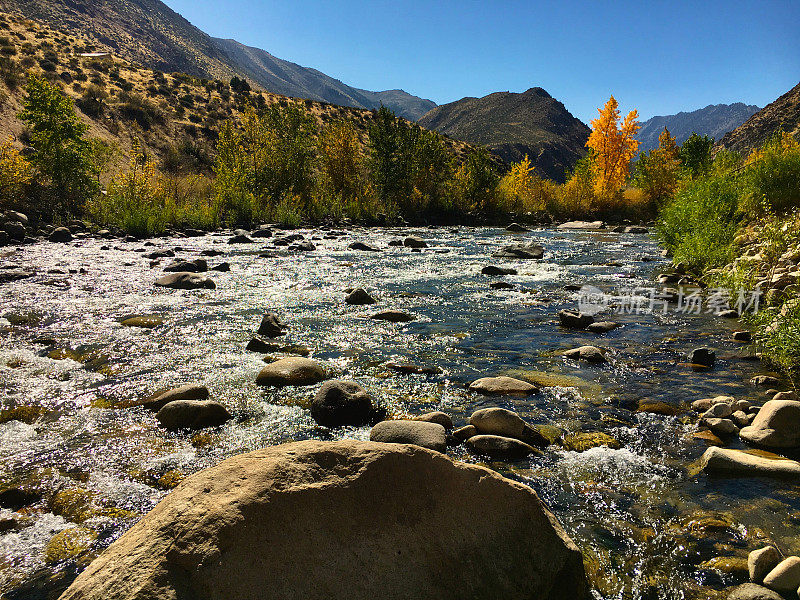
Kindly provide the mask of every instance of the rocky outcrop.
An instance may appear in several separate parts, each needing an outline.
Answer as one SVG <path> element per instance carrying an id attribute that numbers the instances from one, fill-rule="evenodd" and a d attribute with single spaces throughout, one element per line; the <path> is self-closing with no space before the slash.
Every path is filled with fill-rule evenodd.
<path id="1" fill-rule="evenodd" d="M 352 441 L 332 442 L 304 441 L 239 455 L 185 479 L 179 486 L 90 565 L 65 592 L 61 600 L 139 600 L 159 598 L 266 600 L 287 598 L 369 600 L 500 598 L 508 600 L 588 600 L 589 594 L 581 553 L 531 489 L 484 468 L 455 462 L 441 454 L 413 446 Z"/>

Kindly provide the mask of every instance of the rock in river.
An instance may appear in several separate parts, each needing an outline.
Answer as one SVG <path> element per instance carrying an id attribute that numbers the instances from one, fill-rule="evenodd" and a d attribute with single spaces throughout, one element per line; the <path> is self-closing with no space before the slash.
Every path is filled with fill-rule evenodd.
<path id="1" fill-rule="evenodd" d="M 329 427 L 335 427 L 348 425 L 360 426 L 368 424 L 373 416 L 374 406 L 373 398 L 362 386 L 355 382 L 338 380 L 334 380 L 325 383 L 316 394 L 311 406 L 311 415 L 318 424 Z"/>
<path id="2" fill-rule="evenodd" d="M 150 396 L 142 400 L 130 404 L 127 406 L 142 406 L 148 410 L 159 411 L 162 407 L 171 402 L 181 400 L 204 400 L 209 398 L 209 390 L 205 385 L 197 384 L 188 384 L 176 388 L 159 390 Z"/>
<path id="3" fill-rule="evenodd" d="M 765 576 L 780 562 L 781 558 L 777 549 L 773 546 L 766 546 L 766 547 L 750 552 L 748 558 L 748 568 L 750 581 L 756 583 L 762 583 Z"/>
<path id="4" fill-rule="evenodd" d="M 535 446 L 545 447 L 549 445 L 548 440 L 529 424 L 522 419 L 517 413 L 503 408 L 493 407 L 476 411 L 471 415 L 469 423 L 477 429 L 480 434 L 485 434 L 513 438 Z"/>
<path id="5" fill-rule="evenodd" d="M 311 359 L 299 357 L 291 357 L 278 360 L 265 366 L 257 376 L 256 383 L 260 385 L 279 387 L 290 386 L 306 386 L 321 382 L 327 378 L 326 372 L 320 363 Z"/>
<path id="6" fill-rule="evenodd" d="M 584 360 L 593 363 L 601 363 L 606 362 L 605 351 L 595 346 L 583 346 L 565 352 L 563 356 L 575 360 Z"/>
<path id="7" fill-rule="evenodd" d="M 486 455 L 490 457 L 497 458 L 514 460 L 524 458 L 539 451 L 527 444 L 517 439 L 494 435 L 479 434 L 466 440 L 466 445 L 473 453 Z"/>
<path id="8" fill-rule="evenodd" d="M 590 596 L 580 551 L 530 488 L 478 466 L 455 462 L 441 454 L 410 445 L 391 445 L 347 440 L 336 442 L 304 441 L 241 454 L 189 477 L 102 554 L 74 582 L 60 600 L 140 600 L 156 598 L 283 600 L 289 598 L 367 600 L 502 598 L 506 600 L 587 600 Z"/>
<path id="9" fill-rule="evenodd" d="M 487 395 L 530 395 L 535 393 L 539 390 L 535 386 L 527 382 L 514 378 L 503 376 L 498 377 L 492 377 L 482 378 L 472 382 L 469 387 L 470 390 Z"/>
<path id="10" fill-rule="evenodd" d="M 544 250 L 542 246 L 534 243 L 528 244 L 514 244 L 506 246 L 497 252 L 493 254 L 493 257 L 498 258 L 525 259 L 541 259 L 544 255 Z"/>
<path id="11" fill-rule="evenodd" d="M 506 268 L 490 265 L 483 268 L 481 272 L 484 275 L 492 276 L 496 276 L 517 275 L 517 270 L 512 268 Z"/>
<path id="12" fill-rule="evenodd" d="M 408 248 L 414 248 L 419 249 L 428 247 L 428 244 L 422 239 L 416 236 L 410 236 L 405 238 L 403 245 Z"/>
<path id="13" fill-rule="evenodd" d="M 367 292 L 362 288 L 356 288 L 345 297 L 345 302 L 350 305 L 366 305 L 375 304 L 376 300 Z"/>
<path id="14" fill-rule="evenodd" d="M 704 453 L 701 460 L 701 465 L 704 471 L 714 474 L 750 476 L 781 477 L 800 479 L 800 463 L 776 456 L 772 458 L 751 454 L 745 451 L 715 447 L 710 447 Z"/>
<path id="15" fill-rule="evenodd" d="M 745 441 L 761 446 L 773 448 L 793 448 L 800 447 L 800 401 L 790 400 L 770 400 L 762 406 L 751 425 L 742 429 L 740 435 Z"/>
<path id="16" fill-rule="evenodd" d="M 381 320 L 396 323 L 410 322 L 415 320 L 416 317 L 408 313 L 395 310 L 387 310 L 372 315 L 370 318 L 374 320 Z"/>
<path id="17" fill-rule="evenodd" d="M 587 314 L 569 310 L 563 310 L 558 313 L 560 324 L 564 327 L 570 329 L 585 330 L 592 324 L 595 322 L 594 316 Z"/>
<path id="18" fill-rule="evenodd" d="M 444 452 L 446 448 L 446 432 L 444 427 L 440 424 L 422 421 L 410 420 L 388 420 L 375 424 L 370 433 L 370 441 L 388 443 L 411 444 L 439 452 Z"/>
<path id="19" fill-rule="evenodd" d="M 64 227 L 60 227 L 55 229 L 54 229 L 48 238 L 50 242 L 59 243 L 66 243 L 72 241 L 73 237 L 71 232 L 68 228 Z"/>
<path id="20" fill-rule="evenodd" d="M 698 365 L 704 367 L 710 368 L 714 366 L 716 359 L 716 354 L 713 350 L 706 348 L 700 348 L 693 350 L 689 357 L 689 363 L 693 365 Z"/>
<path id="21" fill-rule="evenodd" d="M 414 420 L 441 424 L 447 431 L 453 428 L 453 423 L 451 417 L 446 413 L 439 411 L 435 411 L 412 417 Z"/>
<path id="22" fill-rule="evenodd" d="M 752 583 L 745 583 L 732 589 L 730 593 L 727 597 L 727 600 L 784 600 L 781 595 L 760 585 Z"/>
<path id="23" fill-rule="evenodd" d="M 262 319 L 258 332 L 259 334 L 269 338 L 275 338 L 285 335 L 288 326 L 277 314 L 269 312 L 271 313 L 266 313 Z"/>
<path id="24" fill-rule="evenodd" d="M 177 272 L 165 276 L 159 279 L 155 283 L 156 286 L 177 289 L 215 289 L 216 285 L 211 279 L 205 276 L 189 272 Z"/>
<path id="25" fill-rule="evenodd" d="M 164 405 L 158 412 L 156 417 L 162 427 L 169 430 L 192 429 L 199 429 L 221 425 L 230 419 L 231 415 L 223 405 L 217 402 L 209 400 L 177 400 Z"/>
<path id="26" fill-rule="evenodd" d="M 764 586 L 778 592 L 785 593 L 796 593 L 800 585 L 800 557 L 794 556 L 790 556 L 774 567 L 765 577 L 763 582 Z"/>

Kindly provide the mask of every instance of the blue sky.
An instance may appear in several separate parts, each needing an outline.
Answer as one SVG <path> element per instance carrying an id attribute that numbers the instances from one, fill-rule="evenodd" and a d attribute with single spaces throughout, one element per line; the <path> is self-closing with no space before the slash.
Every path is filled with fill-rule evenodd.
<path id="1" fill-rule="evenodd" d="M 400 88 L 441 104 L 469 96 L 480 96 L 497 91 L 522 91 L 538 85 L 563 102 L 572 113 L 586 123 L 613 92 L 625 112 L 636 107 L 643 118 L 737 101 L 764 106 L 800 82 L 800 0 L 744 2 L 726 0 L 609 2 L 603 0 L 540 2 L 531 1 L 469 0 L 352 0 L 340 2 L 320 0 L 165 0 L 168 5 L 207 33 L 262 48 L 278 57 L 315 68 L 352 86 L 373 90 Z"/>

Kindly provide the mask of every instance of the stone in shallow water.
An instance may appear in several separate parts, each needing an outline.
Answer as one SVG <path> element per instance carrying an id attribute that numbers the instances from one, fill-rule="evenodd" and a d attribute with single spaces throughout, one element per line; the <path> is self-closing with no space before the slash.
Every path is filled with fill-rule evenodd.
<path id="1" fill-rule="evenodd" d="M 290 386 L 306 386 L 321 382 L 328 377 L 321 363 L 311 359 L 298 357 L 290 357 L 281 359 L 265 366 L 257 377 L 256 383 L 260 385 L 279 387 Z"/>
<path id="2" fill-rule="evenodd" d="M 529 244 L 515 244 L 506 246 L 497 252 L 493 254 L 493 257 L 498 258 L 525 259 L 541 259 L 544 255 L 544 248 L 538 244 L 533 243 Z"/>
<path id="3" fill-rule="evenodd" d="M 148 410 L 157 411 L 170 402 L 181 400 L 204 400 L 209 398 L 209 390 L 205 385 L 199 384 L 188 384 L 175 388 L 159 390 L 145 399 L 128 404 L 125 406 L 142 406 Z"/>
<path id="4" fill-rule="evenodd" d="M 61 600 L 143 600 L 147 597 L 179 597 L 182 590 L 203 590 L 203 597 L 273 600 L 289 598 L 344 598 L 354 600 L 426 598 L 502 598 L 506 600 L 588 600 L 590 596 L 581 554 L 531 488 L 505 479 L 490 469 L 454 462 L 443 454 L 410 445 L 381 444 L 348 440 L 339 442 L 304 441 L 236 456 L 184 480 L 158 506 L 115 542 L 74 581 Z"/>
<path id="5" fill-rule="evenodd" d="M 509 410 L 497 407 L 476 410 L 470 417 L 470 424 L 474 426 L 480 434 L 494 435 L 518 439 L 528 444 L 543 447 L 549 446 L 549 441 L 540 433 L 516 413 Z"/>
<path id="6" fill-rule="evenodd" d="M 700 348 L 694 350 L 689 357 L 690 364 L 710 368 L 714 366 L 716 359 L 716 354 L 713 350 L 706 348 Z"/>
<path id="7" fill-rule="evenodd" d="M 764 586 L 775 591 L 786 593 L 792 592 L 796 592 L 800 586 L 800 557 L 794 556 L 790 556 L 779 563 L 764 577 Z"/>
<path id="8" fill-rule="evenodd" d="M 622 446 L 618 440 L 607 434 L 600 432 L 589 432 L 585 433 L 575 433 L 567 435 L 563 441 L 564 447 L 568 450 L 579 452 L 583 452 L 592 448 L 605 446 L 611 449 L 620 449 Z"/>
<path id="9" fill-rule="evenodd" d="M 559 319 L 562 326 L 569 329 L 574 329 L 583 330 L 596 321 L 591 315 L 569 310 L 563 310 L 559 312 Z"/>
<path id="10" fill-rule="evenodd" d="M 732 589 L 726 600 L 784 600 L 781 595 L 760 585 L 752 583 L 745 583 Z"/>
<path id="11" fill-rule="evenodd" d="M 701 468 L 708 473 L 726 475 L 785 477 L 795 479 L 800 479 L 800 463 L 777 456 L 771 457 L 753 454 L 740 450 L 711 447 L 705 451 L 701 459 Z"/>
<path id="12" fill-rule="evenodd" d="M 417 318 L 409 313 L 393 310 L 387 310 L 372 315 L 370 318 L 374 320 L 381 320 L 396 323 L 409 322 L 413 321 Z"/>
<path id="13" fill-rule="evenodd" d="M 412 420 L 389 420 L 380 422 L 373 427 L 370 433 L 370 441 L 388 443 L 411 444 L 439 452 L 444 452 L 446 448 L 446 432 L 444 427 L 437 423 Z"/>
<path id="14" fill-rule="evenodd" d="M 336 427 L 348 425 L 355 426 L 367 425 L 372 418 L 374 409 L 374 401 L 372 397 L 360 384 L 351 381 L 336 380 L 325 383 L 318 391 L 311 405 L 311 415 L 318 424 L 329 427 Z"/>
<path id="15" fill-rule="evenodd" d="M 258 334 L 271 338 L 279 337 L 285 334 L 288 326 L 276 313 L 269 313 L 265 314 L 259 327 Z"/>
<path id="16" fill-rule="evenodd" d="M 563 356 L 575 360 L 584 360 L 593 363 L 599 363 L 606 362 L 605 351 L 594 346 L 583 346 L 565 352 Z"/>
<path id="17" fill-rule="evenodd" d="M 780 554 L 776 548 L 772 546 L 766 546 L 766 547 L 750 552 L 748 558 L 748 568 L 750 581 L 756 583 L 761 583 L 766 575 L 779 563 L 781 559 Z"/>
<path id="18" fill-rule="evenodd" d="M 491 276 L 495 276 L 516 275 L 518 270 L 511 268 L 504 268 L 491 265 L 490 266 L 484 267 L 481 271 L 483 275 Z"/>
<path id="19" fill-rule="evenodd" d="M 144 316 L 129 317 L 121 321 L 121 325 L 128 327 L 134 327 L 150 329 L 155 328 L 163 324 L 163 319 L 155 315 L 146 315 Z"/>
<path id="20" fill-rule="evenodd" d="M 530 395 L 538 392 L 538 389 L 533 385 L 525 381 L 505 376 L 493 377 L 482 378 L 472 382 L 468 388 L 472 391 L 487 395 Z"/>
<path id="21" fill-rule="evenodd" d="M 375 304 L 376 300 L 368 292 L 362 288 L 356 288 L 345 297 L 345 302 L 350 305 L 366 305 Z"/>
<path id="22" fill-rule="evenodd" d="M 495 435 L 479 434 L 466 440 L 466 444 L 469 450 L 474 453 L 486 455 L 490 457 L 514 460 L 524 458 L 532 454 L 540 454 L 540 452 L 531 446 L 517 439 Z"/>
<path id="23" fill-rule="evenodd" d="M 598 334 L 607 333 L 622 326 L 617 323 L 608 321 L 599 322 L 591 323 L 586 329 L 591 332 Z"/>
<path id="24" fill-rule="evenodd" d="M 439 411 L 435 411 L 412 417 L 413 420 L 435 423 L 443 426 L 447 430 L 453 429 L 453 423 L 451 417 L 446 413 Z"/>
<path id="25" fill-rule="evenodd" d="M 747 442 L 761 446 L 772 448 L 791 448 L 800 447 L 800 401 L 792 400 L 770 400 L 762 406 L 751 425 L 742 429 L 740 436 Z"/>
<path id="26" fill-rule="evenodd" d="M 217 285 L 209 278 L 195 273 L 187 272 L 180 272 L 167 275 L 159 279 L 155 283 L 156 286 L 177 289 L 215 289 Z"/>
<path id="27" fill-rule="evenodd" d="M 403 245 L 408 248 L 412 248 L 419 249 L 428 247 L 428 244 L 422 239 L 416 236 L 407 236 L 403 242 Z"/>
<path id="28" fill-rule="evenodd" d="M 230 414 L 222 404 L 209 400 L 177 400 L 164 405 L 158 412 L 156 417 L 162 427 L 169 430 L 192 429 L 199 429 L 221 425 L 232 418 Z"/>

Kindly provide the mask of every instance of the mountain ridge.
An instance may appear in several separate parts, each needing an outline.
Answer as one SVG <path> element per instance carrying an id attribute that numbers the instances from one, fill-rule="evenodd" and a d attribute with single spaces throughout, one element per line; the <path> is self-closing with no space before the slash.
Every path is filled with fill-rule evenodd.
<path id="1" fill-rule="evenodd" d="M 564 105 L 540 87 L 533 87 L 521 93 L 506 91 L 493 93 L 479 98 L 469 97 L 436 107 L 418 121 L 421 125 L 462 141 L 486 146 L 506 163 L 518 162 L 528 155 L 537 173 L 541 176 L 563 182 L 566 174 L 586 152 L 585 145 L 590 133 L 589 127 L 573 116 Z"/>
<path id="2" fill-rule="evenodd" d="M 358 108 L 373 109 L 385 105 L 399 116 L 415 121 L 434 106 L 433 102 L 404 92 L 400 95 L 394 90 L 374 92 L 352 87 L 317 70 L 275 57 L 265 50 L 246 46 L 236 41 L 211 37 L 159 0 L 0 0 L 0 10 L 17 14 L 96 39 L 125 59 L 149 68 L 166 72 L 182 72 L 203 78 L 228 80 L 235 76 L 245 77 L 265 91 L 281 95 Z"/>

